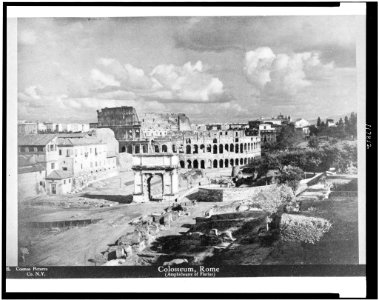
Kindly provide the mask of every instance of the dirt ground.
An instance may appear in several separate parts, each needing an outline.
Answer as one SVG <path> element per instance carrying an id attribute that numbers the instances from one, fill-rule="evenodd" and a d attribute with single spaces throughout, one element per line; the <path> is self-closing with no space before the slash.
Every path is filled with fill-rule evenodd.
<path id="1" fill-rule="evenodd" d="M 97 223 L 82 227 L 76 227 L 68 229 L 33 229 L 26 226 L 19 226 L 19 235 L 20 245 L 26 245 L 30 250 L 30 254 L 26 258 L 25 265 L 53 266 L 90 266 L 95 264 L 91 261 L 95 256 L 104 251 L 121 236 L 134 230 L 134 226 L 128 224 L 134 218 L 156 212 L 160 212 L 171 203 L 163 202 L 132 203 L 133 181 L 133 174 L 129 172 L 123 172 L 119 175 L 93 184 L 80 194 L 65 196 L 56 196 L 58 201 L 74 201 L 81 198 L 93 201 L 109 201 L 114 206 L 102 206 L 64 207 L 48 205 L 27 206 L 20 206 L 20 220 L 27 221 L 48 221 L 86 219 L 103 219 Z M 326 218 L 332 222 L 332 229 L 315 245 L 304 245 L 279 242 L 266 247 L 255 244 L 236 245 L 219 257 L 223 259 L 223 264 L 353 264 L 358 263 L 358 233 L 357 198 L 337 198 L 332 200 L 315 203 L 312 209 L 302 213 L 311 216 L 316 216 Z M 215 203 L 199 203 L 189 209 L 190 215 L 182 217 L 160 232 L 158 237 L 163 236 L 177 236 L 188 230 L 188 226 L 195 223 L 194 218 L 201 215 Z M 218 172 L 211 172 L 208 176 L 221 176 Z M 225 170 L 223 176 L 229 175 L 229 170 Z"/>
<path id="2" fill-rule="evenodd" d="M 88 260 L 107 249 L 108 245 L 113 244 L 121 235 L 134 230 L 134 226 L 127 224 L 133 219 L 140 216 L 161 211 L 172 203 L 164 202 L 132 203 L 132 194 L 134 189 L 132 172 L 123 172 L 118 176 L 94 183 L 79 194 L 60 196 L 41 196 L 34 200 L 40 205 L 19 205 L 19 245 L 28 247 L 30 252 L 26 259 L 24 265 L 65 266 L 72 266 L 95 265 Z M 40 222 L 45 222 L 69 220 L 79 220 L 82 219 L 102 219 L 100 222 L 83 227 L 76 227 L 68 229 L 34 229 L 22 224 L 29 221 Z M 106 201 L 115 205 L 102 207 L 91 205 L 87 205 L 71 207 L 64 207 L 56 205 L 51 205 L 51 201 L 73 202 L 77 201 L 98 203 Z M 185 223 L 194 223 L 193 216 L 181 217 L 181 222 L 173 223 L 171 227 L 159 234 L 177 234 L 188 229 L 181 226 Z M 207 202 L 192 208 L 194 214 L 200 214 L 210 206 Z"/>

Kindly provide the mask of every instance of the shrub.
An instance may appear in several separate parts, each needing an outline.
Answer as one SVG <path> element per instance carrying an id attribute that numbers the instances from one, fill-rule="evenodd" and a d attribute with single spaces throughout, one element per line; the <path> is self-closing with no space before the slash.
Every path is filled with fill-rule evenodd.
<path id="1" fill-rule="evenodd" d="M 279 175 L 278 177 L 279 183 L 285 183 L 294 190 L 295 192 L 298 187 L 300 181 L 303 177 L 304 173 L 300 168 L 296 167 L 289 166 L 285 166 L 281 171 L 280 177 Z"/>
<path id="2" fill-rule="evenodd" d="M 283 185 L 279 187 L 276 186 L 272 189 L 259 192 L 252 200 L 253 206 L 261 209 L 270 213 L 271 214 L 275 213 L 287 204 L 289 204 L 294 201 L 295 197 L 293 192 L 291 188 L 287 186 Z"/>
<path id="3" fill-rule="evenodd" d="M 300 215 L 282 214 L 280 224 L 280 232 L 282 240 L 288 242 L 299 242 L 309 244 L 314 244 L 319 241 L 324 234 L 329 231 L 331 227 L 331 223 L 327 220 L 322 218 L 310 217 Z"/>

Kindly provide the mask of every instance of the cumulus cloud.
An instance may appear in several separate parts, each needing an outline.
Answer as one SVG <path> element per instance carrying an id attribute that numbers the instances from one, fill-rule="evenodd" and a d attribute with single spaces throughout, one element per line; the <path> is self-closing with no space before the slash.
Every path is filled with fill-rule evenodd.
<path id="1" fill-rule="evenodd" d="M 120 82 L 119 82 L 110 74 L 106 74 L 97 69 L 92 69 L 91 72 L 91 78 L 100 90 L 109 86 L 116 86 L 116 87 L 120 86 Z"/>
<path id="2" fill-rule="evenodd" d="M 98 83 L 102 89 L 116 86 L 125 91 L 132 92 L 138 95 L 157 100 L 168 101 L 179 101 L 200 102 L 217 101 L 224 92 L 224 86 L 221 80 L 207 73 L 202 62 L 198 61 L 195 63 L 188 62 L 181 66 L 170 64 L 163 64 L 155 66 L 152 71 L 148 74 L 142 69 L 130 64 L 121 64 L 118 60 L 107 58 L 102 58 L 97 61 L 102 71 L 96 69 L 96 73 L 91 75 L 92 79 Z"/>
<path id="3" fill-rule="evenodd" d="M 319 52 L 307 52 L 288 54 L 281 53 L 276 55 L 269 47 L 262 47 L 245 53 L 245 66 L 244 68 L 247 79 L 250 83 L 261 91 L 261 93 L 268 95 L 287 96 L 294 96 L 301 90 L 311 85 L 314 80 L 322 80 L 329 77 L 334 68 L 333 62 L 327 64 L 321 63 Z"/>
<path id="4" fill-rule="evenodd" d="M 205 72 L 201 60 L 192 65 L 189 61 L 182 66 L 168 65 L 159 65 L 154 68 L 150 74 L 150 75 L 160 87 L 159 93 L 158 95 L 164 96 L 166 100 L 172 99 L 173 100 L 184 100 L 196 102 L 207 102 L 215 99 L 224 93 L 224 86 L 221 80 Z"/>

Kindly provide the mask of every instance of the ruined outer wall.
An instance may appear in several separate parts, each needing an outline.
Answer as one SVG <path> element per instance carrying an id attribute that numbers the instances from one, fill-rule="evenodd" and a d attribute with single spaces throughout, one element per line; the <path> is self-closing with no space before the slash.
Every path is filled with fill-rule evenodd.
<path id="1" fill-rule="evenodd" d="M 198 196 L 199 201 L 210 202 L 236 201 L 250 199 L 257 195 L 260 192 L 269 190 L 276 186 L 275 184 L 271 185 L 261 186 L 256 187 L 234 188 L 225 188 L 217 186 L 203 188 L 199 188 L 199 198 Z"/>
<path id="2" fill-rule="evenodd" d="M 178 126 L 180 131 L 190 131 L 191 129 L 191 124 L 189 118 L 184 114 L 178 114 Z"/>

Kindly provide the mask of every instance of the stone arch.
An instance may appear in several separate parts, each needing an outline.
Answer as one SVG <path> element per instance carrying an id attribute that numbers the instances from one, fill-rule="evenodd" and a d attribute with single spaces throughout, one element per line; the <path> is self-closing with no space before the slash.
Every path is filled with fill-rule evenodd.
<path id="1" fill-rule="evenodd" d="M 219 161 L 219 168 L 223 168 L 224 162 L 221 158 Z"/>
<path id="2" fill-rule="evenodd" d="M 217 143 L 217 138 L 214 138 L 213 141 L 213 143 Z"/>
<path id="3" fill-rule="evenodd" d="M 245 153 L 247 150 L 247 142 L 246 144 L 245 142 L 244 147 Z"/>
<path id="4" fill-rule="evenodd" d="M 147 179 L 148 187 L 148 192 L 149 200 L 152 201 L 158 201 L 163 200 L 164 189 L 163 184 L 163 175 L 161 174 L 153 174 Z"/>
<path id="5" fill-rule="evenodd" d="M 185 168 L 185 161 L 184 160 L 180 160 L 180 166 L 181 168 Z"/>
<path id="6" fill-rule="evenodd" d="M 227 159 L 225 159 L 225 164 L 224 162 L 225 168 L 227 168 L 229 167 L 229 160 Z"/>
<path id="7" fill-rule="evenodd" d="M 239 144 L 236 144 L 235 147 L 235 153 L 239 153 Z"/>
<path id="8" fill-rule="evenodd" d="M 207 145 L 206 151 L 207 150 L 206 152 L 211 153 L 212 151 L 212 146 L 211 145 Z"/>
<path id="9" fill-rule="evenodd" d="M 244 160 L 244 161 L 245 166 L 248 162 L 246 157 Z"/>
<path id="10" fill-rule="evenodd" d="M 220 154 L 223 153 L 223 144 L 219 144 L 219 152 Z"/>
<path id="11" fill-rule="evenodd" d="M 172 147 L 172 152 L 175 153 L 177 152 L 177 148 L 176 144 L 173 144 Z"/>
<path id="12" fill-rule="evenodd" d="M 217 147 L 218 149 L 217 145 L 214 145 L 213 148 L 213 154 L 217 154 Z"/>
<path id="13" fill-rule="evenodd" d="M 133 154 L 131 153 L 133 153 L 133 149 L 132 145 L 128 145 L 127 148 L 127 153 Z"/>
<path id="14" fill-rule="evenodd" d="M 251 143 L 248 143 L 248 151 L 251 151 Z"/>
<path id="15" fill-rule="evenodd" d="M 205 161 L 203 160 L 201 160 L 200 164 L 200 168 L 203 169 L 205 169 Z"/>
<path id="16" fill-rule="evenodd" d="M 213 162 L 213 168 L 218 168 L 218 161 L 215 159 Z"/>
<path id="17" fill-rule="evenodd" d="M 188 169 L 192 168 L 192 161 L 188 159 L 187 162 L 187 167 Z"/>
<path id="18" fill-rule="evenodd" d="M 234 144 L 230 144 L 230 152 L 234 152 Z"/>
<path id="19" fill-rule="evenodd" d="M 225 151 L 229 152 L 229 144 L 225 144 L 224 149 L 225 147 Z"/>
<path id="20" fill-rule="evenodd" d="M 208 168 L 212 168 L 212 160 L 208 160 Z"/>
<path id="21" fill-rule="evenodd" d="M 167 153 L 168 152 L 168 148 L 166 144 L 165 144 L 163 145 L 162 146 L 162 153 Z"/>
<path id="22" fill-rule="evenodd" d="M 239 165 L 239 161 L 237 157 L 235 160 L 235 165 L 238 166 Z"/>
<path id="23" fill-rule="evenodd" d="M 243 165 L 243 158 L 240 158 L 240 165 Z"/>
<path id="24" fill-rule="evenodd" d="M 238 132 L 235 132 L 235 136 L 238 137 Z"/>
<path id="25" fill-rule="evenodd" d="M 240 153 L 244 153 L 244 146 L 241 142 L 240 147 Z"/>
<path id="26" fill-rule="evenodd" d="M 126 147 L 124 145 L 121 150 L 121 152 L 126 152 Z"/>
<path id="27" fill-rule="evenodd" d="M 233 167 L 234 165 L 234 160 L 232 159 L 230 159 L 230 166 Z"/>
<path id="28" fill-rule="evenodd" d="M 205 148 L 204 144 L 201 144 L 200 147 L 200 152 L 204 153 L 205 152 Z"/>
<path id="29" fill-rule="evenodd" d="M 191 154 L 191 145 L 187 145 L 186 148 L 186 154 Z"/>
<path id="30" fill-rule="evenodd" d="M 160 152 L 159 149 L 159 145 L 154 145 L 154 147 L 155 153 L 159 153 Z"/>

